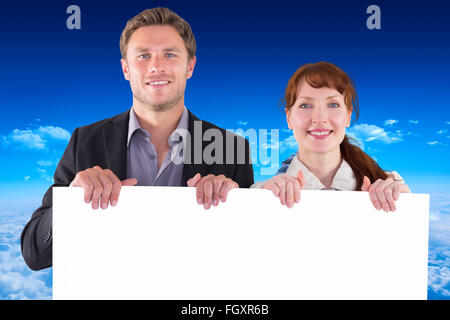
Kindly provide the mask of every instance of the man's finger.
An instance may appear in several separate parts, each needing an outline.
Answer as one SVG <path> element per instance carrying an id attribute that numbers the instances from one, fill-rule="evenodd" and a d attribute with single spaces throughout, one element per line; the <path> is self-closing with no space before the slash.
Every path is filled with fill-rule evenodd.
<path id="1" fill-rule="evenodd" d="M 93 187 L 93 188 L 90 201 L 91 202 L 91 206 L 94 210 L 99 208 L 98 207 L 99 199 L 103 191 L 102 185 L 98 179 L 97 175 L 93 172 L 91 170 L 87 176 L 91 183 Z"/>
<path id="2" fill-rule="evenodd" d="M 187 181 L 187 186 L 190 187 L 195 187 L 198 182 L 199 181 L 201 177 L 200 173 L 198 173 L 191 178 Z"/>
<path id="3" fill-rule="evenodd" d="M 92 197 L 92 194 L 94 187 L 89 178 L 86 172 L 79 172 L 76 176 L 76 177 L 73 181 L 70 186 L 73 187 L 80 187 L 83 189 L 84 193 L 84 199 L 85 203 L 89 203 Z"/>
<path id="4" fill-rule="evenodd" d="M 116 175 L 110 170 L 105 170 L 105 172 L 109 178 L 112 184 L 112 188 L 110 196 L 110 202 L 111 206 L 115 206 L 117 205 L 120 192 L 122 185 L 122 183 Z M 128 182 L 131 183 L 132 181 Z"/>
<path id="5" fill-rule="evenodd" d="M 225 202 L 227 198 L 227 196 L 230 190 L 235 188 L 239 188 L 238 184 L 232 180 L 230 179 L 226 180 L 225 180 L 220 191 L 220 198 L 222 202 Z"/>
<path id="6" fill-rule="evenodd" d="M 209 209 L 211 205 L 212 196 L 213 192 L 213 184 L 210 178 L 208 179 L 206 179 L 203 184 L 203 204 L 205 209 Z"/>
<path id="7" fill-rule="evenodd" d="M 221 197 L 220 198 L 220 194 L 221 188 L 222 188 L 225 181 L 225 177 L 223 176 L 219 176 L 212 179 L 213 188 L 212 201 L 213 205 L 216 206 L 218 205 Z"/>
<path id="8" fill-rule="evenodd" d="M 124 186 L 133 186 L 137 184 L 138 182 L 139 181 L 135 178 L 128 178 L 130 179 L 126 179 L 121 182 L 121 185 Z"/>
<path id="9" fill-rule="evenodd" d="M 204 186 L 204 178 L 202 178 L 198 183 L 197 182 L 195 186 L 196 190 L 196 193 L 197 203 L 201 205 L 202 204 L 204 203 L 204 195 L 203 197 L 204 191 L 203 192 Z"/>
<path id="10" fill-rule="evenodd" d="M 102 190 L 100 198 L 100 206 L 102 209 L 106 209 L 110 200 L 110 196 L 113 188 L 112 182 L 107 174 L 102 169 L 98 169 L 96 173 L 98 179 L 102 185 Z"/>

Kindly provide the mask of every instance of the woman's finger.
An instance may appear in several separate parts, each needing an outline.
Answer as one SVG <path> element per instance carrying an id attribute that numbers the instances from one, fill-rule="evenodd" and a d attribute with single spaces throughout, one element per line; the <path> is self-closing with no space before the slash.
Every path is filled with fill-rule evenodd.
<path id="1" fill-rule="evenodd" d="M 372 203 L 377 210 L 381 210 L 381 204 L 378 198 L 378 196 L 376 192 L 376 187 L 380 184 L 382 180 L 377 180 L 370 186 L 368 192 L 369 192 L 369 196 Z"/>
<path id="2" fill-rule="evenodd" d="M 387 186 L 384 190 L 385 197 L 389 207 L 389 211 L 393 212 L 396 211 L 395 198 L 394 200 L 393 193 L 393 189 L 395 185 L 391 183 L 391 184 Z"/>
<path id="3" fill-rule="evenodd" d="M 280 192 L 280 201 L 282 205 L 285 205 L 286 203 L 286 183 L 285 181 L 281 181 L 277 183 L 278 188 L 279 186 Z"/>
<path id="4" fill-rule="evenodd" d="M 262 189 L 266 189 L 272 191 L 275 196 L 275 197 L 279 197 L 280 193 L 280 190 L 276 183 L 268 183 L 262 187 Z"/>
<path id="5" fill-rule="evenodd" d="M 286 203 L 288 208 L 292 208 L 294 204 L 294 189 L 293 182 L 291 181 L 286 181 Z"/>
<path id="6" fill-rule="evenodd" d="M 390 206 L 386 197 L 385 189 L 393 182 L 393 178 L 388 178 L 385 180 L 378 180 L 381 181 L 375 188 L 375 191 L 378 198 L 381 206 L 382 208 L 385 212 L 389 212 L 390 210 Z M 390 196 L 392 196 L 391 193 Z"/>

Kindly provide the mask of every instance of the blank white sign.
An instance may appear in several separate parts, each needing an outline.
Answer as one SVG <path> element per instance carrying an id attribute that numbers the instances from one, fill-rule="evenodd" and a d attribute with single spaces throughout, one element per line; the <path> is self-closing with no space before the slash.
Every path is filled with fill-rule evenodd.
<path id="1" fill-rule="evenodd" d="M 104 210 L 92 210 L 89 204 L 84 204 L 82 188 L 53 188 L 53 299 L 148 299 L 213 300 L 344 299 L 427 299 L 427 274 L 429 194 L 402 194 L 397 203 L 397 212 L 387 213 L 374 209 L 366 192 L 302 191 L 300 203 L 290 209 L 283 207 L 269 190 L 235 189 L 230 192 L 226 202 L 207 210 L 196 203 L 194 188 L 155 187 L 123 187 L 118 205 Z"/>

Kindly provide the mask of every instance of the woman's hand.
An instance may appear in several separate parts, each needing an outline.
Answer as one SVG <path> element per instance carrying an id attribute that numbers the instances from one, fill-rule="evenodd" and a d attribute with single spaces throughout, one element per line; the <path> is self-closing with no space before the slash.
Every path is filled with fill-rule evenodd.
<path id="1" fill-rule="evenodd" d="M 391 178 L 387 178 L 386 180 L 379 179 L 372 184 L 367 176 L 364 176 L 363 183 L 361 189 L 363 191 L 368 191 L 371 200 L 374 206 L 378 210 L 383 209 L 385 212 L 394 211 L 396 210 L 395 201 L 399 199 L 400 193 L 410 193 L 410 189 L 407 185 L 400 181 L 396 181 Z"/>
<path id="2" fill-rule="evenodd" d="M 267 181 L 262 188 L 264 189 L 271 190 L 275 196 L 280 198 L 281 205 L 287 205 L 288 208 L 292 208 L 294 204 L 300 202 L 300 191 L 304 186 L 304 180 L 302 171 L 300 170 L 297 175 L 297 178 L 291 176 L 285 173 L 277 175 Z"/>

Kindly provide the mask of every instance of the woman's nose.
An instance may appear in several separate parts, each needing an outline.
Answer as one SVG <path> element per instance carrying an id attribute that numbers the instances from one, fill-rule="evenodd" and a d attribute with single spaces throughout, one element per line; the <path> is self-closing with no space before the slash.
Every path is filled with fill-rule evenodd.
<path id="1" fill-rule="evenodd" d="M 321 107 L 317 107 L 313 109 L 312 118 L 312 122 L 317 124 L 326 123 L 328 119 L 327 117 L 326 110 L 323 110 L 325 109 Z"/>

